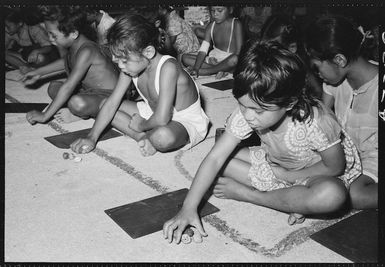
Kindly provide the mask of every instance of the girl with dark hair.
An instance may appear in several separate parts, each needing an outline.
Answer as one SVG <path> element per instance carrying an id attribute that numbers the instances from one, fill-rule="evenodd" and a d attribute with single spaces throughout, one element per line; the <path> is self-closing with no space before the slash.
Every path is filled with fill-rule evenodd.
<path id="1" fill-rule="evenodd" d="M 351 184 L 349 189 L 352 207 L 357 209 L 372 208 L 378 208 L 378 78 L 378 66 L 367 60 L 364 55 L 368 36 L 362 29 L 345 17 L 329 15 L 320 18 L 310 24 L 306 34 L 305 47 L 311 59 L 312 64 L 324 82 L 323 89 L 323 102 L 328 106 L 334 109 L 339 122 L 352 138 L 359 151 L 363 172 L 355 182 Z"/>
<path id="2" fill-rule="evenodd" d="M 175 58 L 160 54 L 159 50 L 163 47 L 163 41 L 157 28 L 140 15 L 125 15 L 120 18 L 112 25 L 107 36 L 113 58 L 121 70 L 118 83 L 111 96 L 105 102 L 87 138 L 75 141 L 70 147 L 77 153 L 87 153 L 94 149 L 100 135 L 108 124 L 112 121 L 112 125 L 138 142 L 139 149 L 143 156 L 150 156 L 158 151 L 165 152 L 175 150 L 187 145 L 186 148 L 192 147 L 204 139 L 207 133 L 209 121 L 201 106 L 198 88 L 191 76 L 180 66 Z M 134 83 L 143 100 L 138 102 L 127 100 L 122 101 L 126 91 L 132 81 Z"/>
<path id="3" fill-rule="evenodd" d="M 301 59 L 275 42 L 269 43 L 247 43 L 240 53 L 239 62 L 234 73 L 234 86 L 233 93 L 238 102 L 239 106 L 227 120 L 226 130 L 215 144 L 200 166 L 180 211 L 175 217 L 165 223 L 163 229 L 164 237 L 172 243 L 174 230 L 177 243 L 183 231 L 188 224 L 195 226 L 201 235 L 206 235 L 203 229 L 197 213 L 197 208 L 202 198 L 217 176 L 219 177 L 213 190 L 215 197 L 233 199 L 271 208 L 297 215 L 289 217 L 289 224 L 302 222 L 301 214 L 325 214 L 334 212 L 342 208 L 345 203 L 347 195 L 347 187 L 360 173 L 361 167 L 357 151 L 353 143 L 340 126 L 332 112 L 315 99 L 305 94 L 303 90 L 306 72 Z M 238 148 L 240 141 L 249 137 L 255 131 L 261 139 L 261 146 Z"/>
<path id="4" fill-rule="evenodd" d="M 298 27 L 293 19 L 289 16 L 285 14 L 277 14 L 269 17 L 264 24 L 261 31 L 261 40 L 268 41 L 277 41 L 290 51 L 299 55 L 303 59 L 306 64 L 308 61 L 304 50 L 302 37 Z M 322 84 L 320 79 L 314 75 L 307 63 L 306 68 L 307 72 L 306 79 L 306 88 L 308 88 L 308 92 L 315 95 L 317 98 L 321 99 L 322 95 Z"/>

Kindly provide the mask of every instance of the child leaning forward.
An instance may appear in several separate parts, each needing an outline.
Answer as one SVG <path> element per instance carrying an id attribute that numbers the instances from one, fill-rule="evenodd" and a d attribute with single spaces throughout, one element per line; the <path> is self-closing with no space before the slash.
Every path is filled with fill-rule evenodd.
<path id="1" fill-rule="evenodd" d="M 138 142 L 139 149 L 143 156 L 150 156 L 158 151 L 163 152 L 175 150 L 185 146 L 190 147 L 195 145 L 204 139 L 207 133 L 209 120 L 201 106 L 199 90 L 191 76 L 181 68 L 176 59 L 159 53 L 162 43 L 158 29 L 139 15 L 126 15 L 118 19 L 112 26 L 108 34 L 108 38 L 113 58 L 121 70 L 120 77 L 112 94 L 105 102 L 89 134 L 86 138 L 76 140 L 70 147 L 77 153 L 87 153 L 94 149 L 101 133 L 110 122 L 115 127 Z M 135 84 L 143 100 L 138 102 L 122 100 L 131 82 Z"/>
<path id="2" fill-rule="evenodd" d="M 300 58 L 277 43 L 263 42 L 250 42 L 242 49 L 237 67 L 234 73 L 234 86 L 233 93 L 238 102 L 239 106 L 228 119 L 226 130 L 202 162 L 196 174 L 191 187 L 178 214 L 164 224 L 163 231 L 164 237 L 170 242 L 174 241 L 179 243 L 183 231 L 188 224 L 196 227 L 198 234 L 206 236 L 197 212 L 198 205 L 211 184 L 219 176 L 213 191 L 216 197 L 238 200 L 290 213 L 289 222 L 291 224 L 303 221 L 302 215 L 331 213 L 343 208 L 347 199 L 347 188 L 361 173 L 361 165 L 357 150 L 350 138 L 342 129 L 333 113 L 319 101 L 307 94 L 304 89 L 306 73 L 304 65 Z M 261 147 L 237 148 L 241 140 L 250 136 L 255 131 L 261 139 Z"/>

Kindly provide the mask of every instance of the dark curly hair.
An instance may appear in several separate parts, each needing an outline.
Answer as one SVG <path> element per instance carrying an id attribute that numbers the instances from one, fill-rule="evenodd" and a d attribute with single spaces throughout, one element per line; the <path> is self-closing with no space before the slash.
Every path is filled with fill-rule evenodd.
<path id="1" fill-rule="evenodd" d="M 52 5 L 48 6 L 40 6 L 40 9 L 44 17 L 44 20 L 51 21 L 58 21 L 58 30 L 67 36 L 72 32 L 77 31 L 81 34 L 85 35 L 89 39 L 95 41 L 96 39 L 96 33 L 87 20 L 87 15 L 85 11 L 79 6 L 65 6 Z"/>
<path id="2" fill-rule="evenodd" d="M 316 58 L 322 60 L 331 60 L 338 54 L 342 54 L 346 57 L 348 62 L 357 59 L 360 55 L 365 56 L 365 39 L 362 33 L 358 29 L 357 25 L 349 18 L 339 15 L 323 15 L 311 23 L 306 30 L 305 39 L 305 45 L 306 51 L 311 58 Z"/>
<path id="3" fill-rule="evenodd" d="M 269 105 L 275 105 L 282 108 L 292 107 L 288 110 L 288 114 L 293 120 L 302 121 L 306 120 L 308 117 L 313 118 L 313 106 L 319 106 L 319 102 L 307 92 L 305 85 L 306 70 L 303 62 L 299 56 L 289 51 L 276 41 L 269 41 L 249 40 L 243 47 L 239 56 L 238 63 L 234 72 L 234 81 L 233 96 L 238 99 L 246 94 L 254 101 L 262 107 L 268 108 Z"/>
<path id="4" fill-rule="evenodd" d="M 157 51 L 159 51 L 163 48 L 164 44 L 164 39 L 159 31 L 155 26 L 155 25 L 146 20 L 143 16 L 136 14 L 127 14 L 118 18 L 108 31 L 107 37 L 110 48 L 112 54 L 118 57 L 126 57 L 129 53 L 133 52 L 137 53 L 141 53 L 143 49 L 150 45 L 154 46 Z"/>

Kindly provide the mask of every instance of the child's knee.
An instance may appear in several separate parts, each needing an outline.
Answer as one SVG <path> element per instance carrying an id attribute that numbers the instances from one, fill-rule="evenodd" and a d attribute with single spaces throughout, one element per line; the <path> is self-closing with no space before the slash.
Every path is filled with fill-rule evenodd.
<path id="1" fill-rule="evenodd" d="M 333 212 L 338 210 L 344 206 L 347 200 L 348 193 L 346 188 L 342 182 L 338 182 L 331 180 L 327 180 L 317 186 L 312 193 L 313 197 L 313 201 L 311 201 L 311 205 L 319 212 Z M 338 178 L 333 178 L 336 179 Z"/>
<path id="2" fill-rule="evenodd" d="M 71 97 L 68 102 L 68 106 L 69 110 L 75 115 L 80 116 L 86 115 L 84 113 L 86 109 L 86 103 L 82 97 L 78 95 L 75 95 Z"/>
<path id="3" fill-rule="evenodd" d="M 173 144 L 177 141 L 176 137 L 172 131 L 168 127 L 163 126 L 159 127 L 151 134 L 150 139 L 150 140 L 152 144 L 157 150 L 161 152 L 165 152 L 169 151 Z"/>
<path id="4" fill-rule="evenodd" d="M 229 66 L 233 67 L 237 67 L 236 66 L 238 63 L 238 56 L 234 54 L 232 55 L 231 55 L 228 61 Z"/>
<path id="5" fill-rule="evenodd" d="M 366 191 L 367 192 L 371 192 L 366 190 L 367 188 L 376 186 L 376 185 L 375 181 L 371 178 L 365 175 L 362 175 L 356 179 L 350 186 L 349 191 L 350 198 L 355 200 L 358 199 L 362 198 L 366 198 L 367 196 L 364 195 Z"/>

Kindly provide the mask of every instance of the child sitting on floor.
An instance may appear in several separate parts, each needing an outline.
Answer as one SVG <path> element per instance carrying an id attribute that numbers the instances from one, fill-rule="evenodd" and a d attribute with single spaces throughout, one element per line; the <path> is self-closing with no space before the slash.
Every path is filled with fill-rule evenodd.
<path id="1" fill-rule="evenodd" d="M 22 15 L 16 10 L 9 10 L 5 18 L 5 49 L 6 47 L 5 59 L 7 63 L 16 68 L 25 67 L 36 67 L 45 65 L 60 57 L 55 47 L 51 45 L 48 35 L 45 29 L 40 24 L 32 25 L 28 25 L 23 19 Z"/>
<path id="2" fill-rule="evenodd" d="M 138 142 L 139 149 L 143 156 L 150 156 L 158 151 L 165 152 L 178 149 L 186 145 L 190 147 L 195 145 L 204 139 L 207 133 L 209 121 L 201 106 L 199 90 L 193 79 L 182 68 L 175 58 L 163 55 L 158 52 L 161 45 L 160 31 L 140 15 L 125 15 L 118 19 L 109 31 L 108 38 L 112 54 L 121 71 L 118 83 L 112 94 L 105 102 L 87 138 L 76 140 L 70 147 L 77 153 L 87 153 L 94 149 L 99 136 L 109 123 Z M 131 82 L 134 83 L 144 101 L 136 102 L 122 99 Z"/>
<path id="3" fill-rule="evenodd" d="M 228 73 L 233 71 L 238 61 L 238 55 L 244 42 L 242 25 L 240 21 L 232 16 L 233 7 L 219 6 L 211 6 L 211 12 L 213 21 L 208 24 L 205 30 L 205 38 L 201 45 L 198 54 L 184 54 L 182 57 L 182 63 L 190 70 L 190 74 L 197 77 L 200 75 L 209 75 L 216 74 L 216 78 L 219 79 L 227 75 Z M 213 49 L 208 53 L 211 43 L 213 44 Z"/>
<path id="4" fill-rule="evenodd" d="M 66 123 L 77 120 L 96 116 L 102 104 L 103 99 L 107 98 L 111 93 L 116 84 L 118 77 L 118 71 L 112 61 L 102 53 L 99 46 L 85 36 L 87 30 L 86 15 L 76 7 L 60 7 L 51 6 L 50 17 L 45 18 L 45 25 L 49 34 L 51 43 L 56 46 L 60 46 L 68 51 L 66 56 L 52 63 L 24 74 L 23 80 L 26 85 L 33 84 L 44 75 L 61 70 L 66 69 L 68 77 L 64 82 L 58 81 L 52 81 L 48 88 L 48 94 L 53 100 L 45 111 L 42 112 L 34 110 L 27 113 L 26 117 L 29 123 L 33 124 L 38 123 L 45 123 L 53 116 L 60 122 Z M 78 88 L 80 84 L 82 88 Z"/>
<path id="5" fill-rule="evenodd" d="M 178 15 L 177 11 L 170 7 L 159 7 L 159 13 L 162 21 L 163 27 L 166 31 L 170 39 L 171 43 L 176 51 L 179 59 L 184 53 L 197 53 L 200 45 L 197 37 L 193 31 L 190 25 L 182 18 Z"/>
<path id="6" fill-rule="evenodd" d="M 366 34 L 345 17 L 332 15 L 321 17 L 310 25 L 306 33 L 306 49 L 311 58 L 311 62 L 324 82 L 323 91 L 323 102 L 328 106 L 334 109 L 339 122 L 350 135 L 358 149 L 363 167 L 363 173 L 349 188 L 352 207 L 357 209 L 378 208 L 378 79 L 378 65 L 372 63 L 363 56 L 366 43 Z"/>
<path id="7" fill-rule="evenodd" d="M 228 119 L 226 129 L 199 167 L 181 210 L 175 217 L 165 223 L 163 229 L 164 237 L 170 242 L 174 240 L 179 243 L 183 230 L 189 224 L 197 228 L 199 234 L 206 236 L 196 210 L 202 198 L 218 175 L 223 177 L 218 178 L 213 192 L 216 197 L 238 200 L 286 212 L 300 214 L 322 214 L 335 212 L 343 206 L 347 198 L 347 188 L 361 173 L 360 159 L 353 143 L 340 126 L 331 110 L 323 106 L 321 102 L 306 94 L 304 89 L 306 72 L 302 60 L 297 56 L 275 42 L 269 43 L 254 42 L 246 45 L 242 50 L 237 67 L 234 73 L 234 86 L 233 93 L 238 102 L 239 106 Z M 251 135 L 255 131 L 261 139 L 261 146 L 236 149 L 241 140 Z M 290 225 L 300 218 L 291 217 Z"/>

